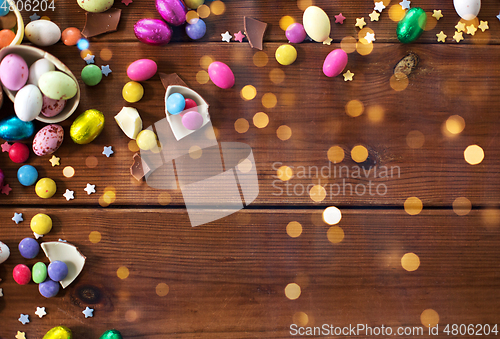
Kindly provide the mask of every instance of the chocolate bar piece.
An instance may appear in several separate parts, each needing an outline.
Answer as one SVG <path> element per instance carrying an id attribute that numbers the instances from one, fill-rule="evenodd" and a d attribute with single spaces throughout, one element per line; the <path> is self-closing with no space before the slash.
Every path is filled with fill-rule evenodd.
<path id="1" fill-rule="evenodd" d="M 244 16 L 244 27 L 249 43 L 252 48 L 256 48 L 262 51 L 263 47 L 263 38 L 267 25 L 267 23 L 262 22 L 253 18 Z"/>
<path id="2" fill-rule="evenodd" d="M 96 13 L 86 12 L 86 22 L 82 34 L 86 38 L 88 38 L 102 34 L 116 31 L 121 15 L 121 9 L 112 8 L 102 13 Z"/>
<path id="3" fill-rule="evenodd" d="M 139 153 L 135 153 L 133 157 L 133 161 L 134 161 L 131 167 L 130 168 L 130 172 L 131 174 L 136 180 L 141 181 L 141 180 L 150 170 L 149 166 L 143 161 Z"/>

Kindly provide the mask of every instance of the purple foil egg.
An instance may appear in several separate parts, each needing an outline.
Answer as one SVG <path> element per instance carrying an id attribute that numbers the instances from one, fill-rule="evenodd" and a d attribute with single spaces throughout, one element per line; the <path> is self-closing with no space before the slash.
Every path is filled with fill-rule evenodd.
<path id="1" fill-rule="evenodd" d="M 180 0 L 155 0 L 157 10 L 164 20 L 174 26 L 178 26 L 184 23 L 186 19 L 187 9 L 183 2 Z"/>
<path id="2" fill-rule="evenodd" d="M 134 32 L 139 41 L 147 44 L 154 45 L 163 45 L 168 44 L 171 39 L 172 34 L 172 30 L 170 26 L 162 20 L 158 19 L 145 18 L 145 19 L 138 20 L 134 26 Z"/>

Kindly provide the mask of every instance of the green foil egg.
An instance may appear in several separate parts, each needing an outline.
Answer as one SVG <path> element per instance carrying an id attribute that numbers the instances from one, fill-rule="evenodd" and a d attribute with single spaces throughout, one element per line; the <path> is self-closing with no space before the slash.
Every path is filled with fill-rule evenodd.
<path id="1" fill-rule="evenodd" d="M 410 43 L 416 40 L 423 32 L 426 25 L 427 17 L 425 11 L 421 8 L 416 7 L 408 10 L 402 20 L 398 22 L 397 29 L 397 36 L 399 41 L 403 43 Z"/>
<path id="2" fill-rule="evenodd" d="M 70 329 L 64 326 L 56 326 L 50 330 L 44 335 L 43 339 L 72 339 L 72 333 Z"/>
<path id="3" fill-rule="evenodd" d="M 114 329 L 110 330 L 108 330 L 103 333 L 99 339 L 122 339 L 122 336 L 120 332 Z"/>
<path id="4" fill-rule="evenodd" d="M 99 111 L 95 109 L 89 109 L 77 117 L 71 126 L 70 131 L 70 135 L 73 141 L 78 144 L 85 144 L 89 143 L 95 139 L 99 135 L 103 129 L 105 120 L 104 115 Z"/>

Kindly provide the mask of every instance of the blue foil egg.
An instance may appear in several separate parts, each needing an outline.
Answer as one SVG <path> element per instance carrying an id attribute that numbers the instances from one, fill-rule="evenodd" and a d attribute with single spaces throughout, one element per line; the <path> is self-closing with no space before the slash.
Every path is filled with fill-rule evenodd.
<path id="1" fill-rule="evenodd" d="M 198 18 L 199 19 L 194 19 L 189 23 L 185 26 L 185 29 L 186 33 L 191 39 L 196 40 L 201 38 L 205 35 L 206 31 L 206 25 L 204 21 L 203 20 Z"/>
<path id="2" fill-rule="evenodd" d="M 16 141 L 26 139 L 30 137 L 34 134 L 35 129 L 33 121 L 25 122 L 19 119 L 17 116 L 13 115 L 4 119 L 0 121 L 0 138 L 9 141 Z"/>

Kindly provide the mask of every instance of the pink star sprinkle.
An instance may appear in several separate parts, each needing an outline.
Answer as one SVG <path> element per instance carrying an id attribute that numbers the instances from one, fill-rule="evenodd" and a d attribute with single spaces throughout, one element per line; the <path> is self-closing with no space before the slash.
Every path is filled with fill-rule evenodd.
<path id="1" fill-rule="evenodd" d="M 337 14 L 339 15 L 334 16 L 335 18 L 335 23 L 338 23 L 343 24 L 344 20 L 346 19 L 342 14 L 342 13 Z"/>
<path id="2" fill-rule="evenodd" d="M 127 6 L 134 1 L 130 0 L 121 0 L 121 2 Z"/>
<path id="3" fill-rule="evenodd" d="M 243 42 L 243 38 L 246 36 L 240 31 L 234 35 L 234 40 L 236 41 Z"/>
<path id="4" fill-rule="evenodd" d="M 9 195 L 10 191 L 12 190 L 9 185 L 10 184 L 8 184 L 4 185 L 1 189 L 1 193 L 7 195 Z"/>
<path id="5" fill-rule="evenodd" d="M 11 146 L 8 142 L 4 142 L 6 143 L 1 144 L 2 152 L 9 152 L 9 150 Z"/>

